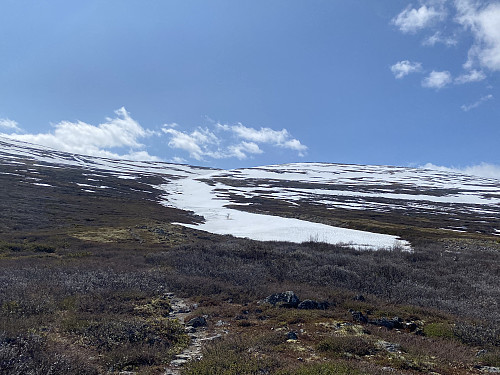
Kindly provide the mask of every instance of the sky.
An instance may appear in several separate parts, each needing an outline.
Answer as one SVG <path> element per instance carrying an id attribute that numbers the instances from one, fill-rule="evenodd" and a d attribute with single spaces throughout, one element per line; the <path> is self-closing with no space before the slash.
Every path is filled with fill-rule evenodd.
<path id="1" fill-rule="evenodd" d="M 381 2 L 370 0 L 210 0 L 119 0 L 70 2 L 58 0 L 0 0 L 0 133 L 69 152 L 141 160 L 157 160 L 223 168 L 234 168 L 293 162 L 321 162 L 410 166 L 457 169 L 500 178 L 500 0 L 389 0 Z"/>

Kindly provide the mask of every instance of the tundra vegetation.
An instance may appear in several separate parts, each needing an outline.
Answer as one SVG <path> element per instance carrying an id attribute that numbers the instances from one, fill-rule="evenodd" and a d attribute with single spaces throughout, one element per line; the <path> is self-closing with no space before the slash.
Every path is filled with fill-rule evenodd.
<path id="1" fill-rule="evenodd" d="M 151 177 L 137 180 L 124 180 L 102 173 L 107 189 L 98 194 L 75 188 L 75 182 L 86 182 L 82 170 L 75 168 L 54 169 L 32 164 L 28 167 L 53 187 L 35 186 L 26 182 L 26 175 L 0 174 L 0 374 L 111 374 L 130 371 L 140 374 L 162 374 L 170 360 L 188 345 L 190 339 L 184 328 L 170 313 L 170 292 L 198 306 L 191 317 L 206 316 L 209 328 L 220 327 L 221 337 L 204 346 L 202 359 L 188 362 L 182 369 L 183 374 L 415 374 L 419 373 L 462 374 L 484 373 L 500 366 L 500 243 L 496 237 L 445 231 L 440 233 L 406 225 L 401 233 L 412 233 L 413 253 L 398 250 L 361 251 L 312 241 L 307 243 L 261 242 L 208 234 L 169 223 L 197 221 L 189 213 L 161 206 L 154 201 L 162 193 L 150 186 L 159 183 Z M 300 300 L 327 301 L 314 309 L 283 307 L 263 302 L 268 295 L 293 290 Z M 336 220 L 356 221 L 355 217 L 342 217 L 342 210 L 328 213 Z M 14 166 L 1 165 L 3 173 L 11 173 Z M 398 229 L 394 224 L 386 222 L 390 234 Z"/>

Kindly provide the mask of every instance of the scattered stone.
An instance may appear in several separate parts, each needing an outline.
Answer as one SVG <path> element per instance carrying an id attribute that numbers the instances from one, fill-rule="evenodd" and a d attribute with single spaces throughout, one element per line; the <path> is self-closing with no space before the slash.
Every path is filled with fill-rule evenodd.
<path id="1" fill-rule="evenodd" d="M 264 301 L 274 306 L 289 308 L 295 308 L 299 305 L 300 301 L 297 295 L 292 291 L 285 291 L 287 292 L 277 293 L 273 294 L 267 297 Z"/>
<path id="2" fill-rule="evenodd" d="M 287 338 L 287 340 L 298 340 L 298 337 L 296 332 L 292 331 L 289 331 L 291 332 L 288 332 L 286 336 Z"/>
<path id="3" fill-rule="evenodd" d="M 479 368 L 480 370 L 480 371 L 488 373 L 500 373 L 500 367 L 483 366 Z"/>
<path id="4" fill-rule="evenodd" d="M 305 300 L 301 302 L 300 302 L 297 307 L 299 309 L 311 310 L 315 309 L 324 310 L 328 309 L 329 305 L 328 301 L 319 302 L 312 300 Z"/>
<path id="5" fill-rule="evenodd" d="M 175 359 L 170 362 L 170 364 L 171 366 L 178 367 L 182 366 L 188 362 L 188 360 L 184 359 Z"/>
<path id="6" fill-rule="evenodd" d="M 376 344 L 378 347 L 388 352 L 393 353 L 401 353 L 401 349 L 400 345 L 384 341 L 381 340 L 376 343 Z"/>
<path id="7" fill-rule="evenodd" d="M 189 326 L 196 328 L 204 326 L 208 325 L 207 324 L 206 318 L 204 316 L 200 316 L 192 319 L 187 322 L 186 325 Z"/>
<path id="8" fill-rule="evenodd" d="M 188 326 L 186 327 L 185 328 L 185 332 L 189 334 L 190 333 L 194 333 L 196 332 L 196 328 L 193 326 Z"/>
<path id="9" fill-rule="evenodd" d="M 353 298 L 355 301 L 359 301 L 363 302 L 365 301 L 365 297 L 362 295 L 358 295 Z"/>

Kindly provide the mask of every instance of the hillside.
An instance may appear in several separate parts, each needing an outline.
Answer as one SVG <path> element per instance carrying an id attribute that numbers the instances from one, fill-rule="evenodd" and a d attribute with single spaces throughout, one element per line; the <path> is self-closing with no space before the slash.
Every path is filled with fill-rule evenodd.
<path id="1" fill-rule="evenodd" d="M 39 373 L 103 374 L 130 371 L 147 374 L 165 373 L 208 374 L 362 374 L 419 373 L 460 374 L 492 372 L 500 365 L 500 287 L 500 180 L 414 168 L 313 163 L 300 163 L 231 170 L 223 170 L 159 162 L 140 162 L 76 155 L 0 137 L 0 278 L 2 285 L 0 297 L 0 372 L 8 374 Z M 327 301 L 304 308 L 282 308 L 261 301 L 270 294 L 293 290 L 302 300 Z M 184 362 L 182 354 L 189 343 L 203 344 L 203 359 Z M 176 314 L 186 319 L 204 317 L 207 326 L 184 329 Z M 168 364 L 176 357 L 181 368 Z M 180 303 L 185 309 L 172 308 Z"/>

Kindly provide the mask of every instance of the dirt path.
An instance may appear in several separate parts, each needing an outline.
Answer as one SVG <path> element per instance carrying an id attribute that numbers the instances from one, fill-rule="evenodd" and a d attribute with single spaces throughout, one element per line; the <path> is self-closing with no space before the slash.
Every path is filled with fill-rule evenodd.
<path id="1" fill-rule="evenodd" d="M 177 297 L 171 292 L 168 296 L 170 300 L 172 311 L 169 316 L 176 319 L 183 325 L 191 340 L 189 346 L 176 356 L 165 369 L 164 375 L 180 375 L 182 366 L 192 359 L 198 360 L 202 358 L 202 349 L 205 344 L 211 341 L 219 338 L 224 334 L 223 330 L 217 327 L 210 329 L 206 325 L 202 326 L 194 327 L 185 322 L 186 317 L 194 314 L 192 313 L 197 307 L 197 305 L 191 303 L 187 300 Z"/>

